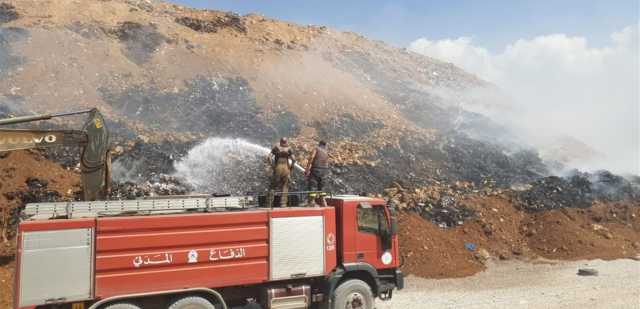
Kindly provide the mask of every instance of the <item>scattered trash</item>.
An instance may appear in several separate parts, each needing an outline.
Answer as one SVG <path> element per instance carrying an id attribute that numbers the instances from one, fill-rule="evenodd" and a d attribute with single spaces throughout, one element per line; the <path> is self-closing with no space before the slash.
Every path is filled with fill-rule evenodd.
<path id="1" fill-rule="evenodd" d="M 184 16 L 176 18 L 175 21 L 180 24 L 190 28 L 197 32 L 214 33 L 224 28 L 228 28 L 241 33 L 247 33 L 247 28 L 243 20 L 239 15 L 232 13 L 228 13 L 222 16 L 219 16 L 211 20 L 204 20 L 192 17 Z"/>
<path id="2" fill-rule="evenodd" d="M 600 171 L 592 174 L 579 172 L 575 172 L 570 176 L 566 178 L 555 176 L 551 176 L 539 179 L 530 184 L 530 189 L 522 191 L 513 192 L 514 200 L 520 207 L 530 211 L 537 211 L 569 207 L 580 208 L 588 208 L 596 201 L 608 201 L 631 200 L 640 198 L 640 186 L 620 176 L 617 176 L 607 171 Z"/>
<path id="3" fill-rule="evenodd" d="M 150 60 L 160 45 L 169 39 L 159 32 L 154 24 L 145 25 L 130 21 L 126 21 L 118 25 L 119 26 L 114 29 L 109 30 L 109 33 L 117 37 L 120 41 L 124 43 L 123 52 L 128 59 L 137 64 L 140 65 Z"/>
<path id="4" fill-rule="evenodd" d="M 9 22 L 18 19 L 19 17 L 18 13 L 16 11 L 14 6 L 8 3 L 0 3 L 0 24 Z"/>
<path id="5" fill-rule="evenodd" d="M 487 250 L 482 248 L 476 252 L 474 256 L 483 263 L 487 261 L 491 256 Z"/>
<path id="6" fill-rule="evenodd" d="M 596 269 L 586 268 L 582 268 L 578 270 L 577 275 L 582 276 L 596 276 L 598 275 L 598 271 Z"/>

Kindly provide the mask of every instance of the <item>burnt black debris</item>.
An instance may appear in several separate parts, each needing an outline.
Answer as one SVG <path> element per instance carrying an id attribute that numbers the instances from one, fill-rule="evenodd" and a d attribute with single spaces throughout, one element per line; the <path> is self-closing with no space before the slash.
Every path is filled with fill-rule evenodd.
<path id="1" fill-rule="evenodd" d="M 222 29 L 228 28 L 241 33 L 247 33 L 247 28 L 242 19 L 238 14 L 228 13 L 222 16 L 219 16 L 210 20 L 205 20 L 186 16 L 175 18 L 176 23 L 186 26 L 198 32 L 213 33 L 217 32 Z"/>
<path id="2" fill-rule="evenodd" d="M 344 114 L 320 123 L 319 121 L 313 125 L 317 128 L 320 137 L 326 139 L 332 139 L 347 138 L 355 140 L 359 139 L 367 135 L 374 130 L 383 128 L 384 124 L 377 120 L 367 120 L 357 119 L 352 115 L 348 114 Z"/>
<path id="3" fill-rule="evenodd" d="M 272 127 L 275 132 L 275 137 L 282 136 L 296 136 L 300 131 L 300 125 L 298 119 L 296 115 L 286 110 L 282 110 L 275 112 L 275 116 L 271 119 L 267 120 L 267 123 Z"/>
<path id="4" fill-rule="evenodd" d="M 475 213 L 473 210 L 461 205 L 457 204 L 454 197 L 448 196 L 444 196 L 434 204 L 419 204 L 418 213 L 424 218 L 443 228 L 448 228 L 462 225 L 467 220 L 475 217 Z"/>
<path id="5" fill-rule="evenodd" d="M 26 189 L 9 192 L 4 193 L 4 197 L 9 201 L 16 204 L 18 206 L 11 209 L 9 226 L 16 226 L 20 220 L 21 211 L 24 209 L 25 205 L 31 203 L 54 202 L 64 201 L 63 196 L 58 192 L 48 188 L 48 181 L 30 176 L 26 181 Z M 16 231 L 13 228 L 9 231 Z"/>
<path id="6" fill-rule="evenodd" d="M 48 189 L 48 181 L 40 179 L 34 177 L 30 177 L 26 180 L 27 190 L 17 192 L 17 196 L 21 200 L 23 204 L 31 203 L 50 202 L 54 202 L 59 201 L 62 197 L 60 193 L 54 190 Z"/>
<path id="7" fill-rule="evenodd" d="M 605 201 L 610 202 L 614 201 L 635 200 L 640 199 L 640 186 L 620 176 L 615 175 L 608 171 L 599 171 L 592 174 L 588 173 L 575 171 L 573 174 L 565 178 L 556 176 L 542 178 L 529 184 L 529 188 L 525 190 L 512 192 L 517 205 L 522 208 L 531 211 L 539 211 L 553 209 L 570 207 L 577 208 L 587 208 L 593 205 L 594 201 Z"/>
<path id="8" fill-rule="evenodd" d="M 104 36 L 108 34 L 108 30 L 100 26 L 93 24 L 87 23 L 83 23 L 76 21 L 66 26 L 67 29 L 73 32 L 78 34 L 86 39 L 100 39 L 104 37 Z"/>
<path id="9" fill-rule="evenodd" d="M 481 192 L 473 184 L 466 182 L 456 182 L 452 184 L 441 183 L 437 181 L 432 181 L 429 185 L 424 187 L 411 189 L 405 188 L 406 184 L 395 182 L 393 186 L 384 190 L 385 197 L 399 209 L 409 211 L 415 212 L 424 218 L 443 228 L 448 228 L 457 226 L 463 224 L 465 221 L 476 217 L 476 212 L 464 204 L 465 199 L 471 194 L 477 194 Z"/>
<path id="10" fill-rule="evenodd" d="M 0 24 L 6 23 L 15 20 L 19 18 L 19 14 L 17 13 L 16 8 L 12 5 L 11 4 L 2 2 L 1 4 L 0 2 Z"/>
<path id="11" fill-rule="evenodd" d="M 524 150 L 510 154 L 505 147 L 472 139 L 462 134 L 443 136 L 437 140 L 438 147 L 430 152 L 437 155 L 439 151 L 446 166 L 445 170 L 449 170 L 454 179 L 470 181 L 478 185 L 494 184 L 499 187 L 507 187 L 514 183 L 527 183 L 545 176 L 549 174 L 546 166 L 534 150 Z"/>
<path id="12" fill-rule="evenodd" d="M 113 178 L 118 181 L 130 181 L 136 183 L 154 180 L 153 178 L 163 174 L 170 174 L 174 172 L 174 162 L 181 159 L 193 145 L 193 143 L 181 143 L 164 141 L 160 143 L 145 143 L 144 141 L 138 140 L 131 148 L 121 154 L 116 154 L 113 159 Z"/>
<path id="13" fill-rule="evenodd" d="M 177 178 L 166 174 L 157 174 L 150 177 L 149 180 L 141 183 L 137 183 L 129 181 L 121 182 L 114 182 L 110 196 L 111 200 L 128 200 L 158 196 L 183 195 L 193 192 L 194 188 L 188 184 L 184 183 Z"/>
<path id="14" fill-rule="evenodd" d="M 296 135 L 299 130 L 298 120 L 293 114 L 284 112 L 272 119 L 264 119 L 262 110 L 257 104 L 255 94 L 247 81 L 241 78 L 227 78 L 201 76 L 186 82 L 186 88 L 177 92 L 170 92 L 162 91 L 153 86 L 133 86 L 120 91 L 107 87 L 99 88 L 104 100 L 125 117 L 131 120 L 141 121 L 153 129 L 160 131 L 205 133 L 210 136 L 217 136 L 249 138 L 263 143 L 273 141 L 281 134 Z"/>
<path id="15" fill-rule="evenodd" d="M 630 180 L 605 170 L 596 172 L 589 177 L 592 184 L 592 189 L 597 199 L 608 201 L 631 200 L 640 199 L 640 184 L 636 182 L 635 183 L 633 178 Z"/>
<path id="16" fill-rule="evenodd" d="M 587 208 L 592 205 L 593 199 L 589 183 L 578 182 L 574 183 L 569 180 L 555 176 L 550 176 L 533 182 L 530 189 L 516 194 L 517 199 L 522 207 L 531 211 L 536 211 L 568 207 Z"/>
<path id="17" fill-rule="evenodd" d="M 44 156 L 48 159 L 58 163 L 68 170 L 73 170 L 80 171 L 80 165 L 79 167 L 80 160 L 81 148 L 74 146 L 65 146 L 61 147 L 50 148 L 42 151 Z"/>
<path id="18" fill-rule="evenodd" d="M 29 32 L 23 28 L 11 27 L 6 28 L 0 28 L 0 79 L 1 79 L 7 76 L 18 66 L 26 62 L 24 57 L 14 53 L 12 46 L 13 44 L 22 40 L 29 36 Z"/>
<path id="19" fill-rule="evenodd" d="M 153 55 L 162 44 L 169 41 L 164 35 L 157 31 L 157 27 L 153 24 L 144 25 L 136 22 L 127 21 L 122 23 L 116 28 L 108 31 L 117 38 L 124 44 L 123 49 L 123 54 L 131 61 L 139 65 L 143 64 L 150 60 L 153 56 Z"/>

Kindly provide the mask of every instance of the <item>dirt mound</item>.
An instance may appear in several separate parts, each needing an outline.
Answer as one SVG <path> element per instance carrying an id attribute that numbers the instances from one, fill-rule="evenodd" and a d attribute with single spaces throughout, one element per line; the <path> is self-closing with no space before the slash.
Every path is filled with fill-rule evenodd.
<path id="1" fill-rule="evenodd" d="M 568 259 L 572 260 L 587 259 L 614 259 L 624 257 L 631 257 L 640 252 L 640 203 L 620 203 L 600 204 L 587 209 L 563 209 L 533 214 L 523 222 L 522 231 L 527 238 L 528 245 L 535 252 L 541 256 L 551 259 Z"/>
<path id="2" fill-rule="evenodd" d="M 500 259 L 520 258 L 529 260 L 540 257 L 552 259 L 574 260 L 583 259 L 612 259 L 633 257 L 640 253 L 640 205 L 637 201 L 631 202 L 599 203 L 588 209 L 565 208 L 539 212 L 529 212 L 523 211 L 513 205 L 508 196 L 469 196 L 459 203 L 476 211 L 476 217 L 467 221 L 462 225 L 447 229 L 440 228 L 434 223 L 424 220 L 414 212 L 407 212 L 400 217 L 401 226 L 400 230 L 401 248 L 405 263 L 404 270 L 418 276 L 438 278 L 449 276 L 463 276 L 473 274 L 483 269 L 483 261 L 489 258 Z"/>
<path id="3" fill-rule="evenodd" d="M 472 275 L 484 269 L 484 265 L 474 257 L 474 253 L 466 249 L 464 240 L 460 238 L 457 230 L 445 230 L 413 213 L 401 213 L 399 217 L 399 226 L 400 244 L 403 261 L 403 270 L 408 273 L 423 277 L 435 278 L 463 277 Z"/>
<path id="4" fill-rule="evenodd" d="M 61 200 L 73 200 L 79 190 L 79 175 L 62 167 L 58 164 L 45 159 L 41 153 L 36 152 L 18 151 L 20 152 L 2 153 L 0 157 L 0 202 L 2 214 L 2 219 L 1 229 L 6 226 L 13 210 L 24 203 L 33 202 Z"/>
<path id="5" fill-rule="evenodd" d="M 62 167 L 58 164 L 45 159 L 41 153 L 37 152 L 20 151 L 9 153 L 0 153 L 0 207 L 0 226 L 3 236 L 9 237 L 13 236 L 13 230 L 5 230 L 4 227 L 9 223 L 11 210 L 27 202 L 45 201 L 53 199 L 57 200 L 62 199 L 72 200 L 78 191 L 79 175 Z M 0 237 L 0 308 L 12 308 L 13 292 L 13 276 L 15 268 L 14 256 L 15 252 L 15 241 L 4 242 Z"/>

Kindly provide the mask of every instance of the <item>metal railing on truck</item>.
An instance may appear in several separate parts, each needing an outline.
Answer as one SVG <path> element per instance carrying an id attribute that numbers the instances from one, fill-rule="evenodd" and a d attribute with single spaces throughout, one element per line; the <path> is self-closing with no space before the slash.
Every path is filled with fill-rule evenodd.
<path id="1" fill-rule="evenodd" d="M 94 217 L 132 215 L 180 213 L 185 212 L 205 212 L 228 211 L 261 208 L 271 208 L 280 204 L 269 202 L 270 198 L 283 196 L 281 192 L 273 192 L 263 195 L 229 196 L 195 195 L 183 196 L 165 196 L 133 200 L 83 201 L 35 203 L 27 204 L 21 213 L 21 218 L 33 220 L 44 220 L 58 218 L 71 218 Z M 287 194 L 289 198 L 288 206 L 293 207 L 309 206 L 310 202 L 329 195 L 325 192 L 313 192 L 291 192 Z"/>

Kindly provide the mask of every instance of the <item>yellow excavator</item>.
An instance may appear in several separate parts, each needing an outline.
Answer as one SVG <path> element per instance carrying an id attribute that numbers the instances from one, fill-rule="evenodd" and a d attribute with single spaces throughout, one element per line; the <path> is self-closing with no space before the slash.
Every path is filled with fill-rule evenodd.
<path id="1" fill-rule="evenodd" d="M 107 200 L 109 195 L 111 180 L 111 165 L 109 133 L 101 113 L 96 108 L 82 111 L 37 115 L 0 119 L 0 152 L 39 148 L 45 148 L 61 146 L 77 146 L 81 148 L 80 164 L 81 168 L 81 179 L 84 201 Z M 2 126 L 46 120 L 59 117 L 71 116 L 88 113 L 88 117 L 81 130 L 42 130 L 6 128 L 1 128 Z"/>
<path id="2" fill-rule="evenodd" d="M 77 146 L 81 148 L 80 162 L 81 170 L 81 183 L 84 201 L 107 200 L 109 196 L 111 183 L 111 163 L 109 133 L 101 113 L 95 108 L 81 111 L 16 117 L 0 119 L 0 152 L 40 148 L 45 148 L 61 146 Z M 59 117 L 71 116 L 88 113 L 88 117 L 81 130 L 44 130 L 5 128 L 1 128 L 3 126 L 46 120 Z M 8 210 L 4 208 L 5 212 L 0 219 L 2 223 L 0 227 L 0 238 L 3 242 L 7 242 L 9 219 Z"/>

